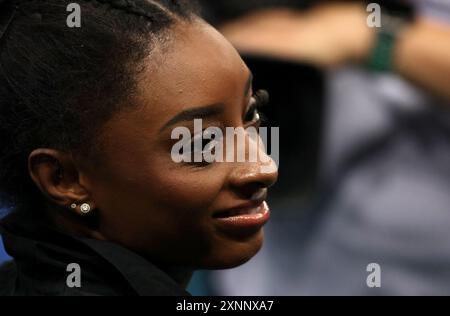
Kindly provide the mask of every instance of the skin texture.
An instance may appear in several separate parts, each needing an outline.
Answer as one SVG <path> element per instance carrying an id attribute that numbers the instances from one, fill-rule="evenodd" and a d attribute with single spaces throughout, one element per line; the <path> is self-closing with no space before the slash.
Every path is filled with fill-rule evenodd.
<path id="1" fill-rule="evenodd" d="M 236 207 L 246 202 L 256 193 L 264 193 L 277 180 L 277 171 L 261 174 L 260 163 L 216 163 L 208 165 L 199 165 L 173 162 L 170 153 L 175 140 L 171 140 L 171 130 L 177 126 L 185 126 L 193 131 L 193 122 L 183 122 L 161 131 L 162 126 L 183 110 L 219 103 L 223 103 L 223 111 L 217 115 L 203 120 L 203 127 L 213 126 L 242 127 L 248 126 L 244 119 L 252 98 L 252 90 L 248 88 L 250 72 L 231 44 L 214 29 L 199 19 L 192 23 L 180 22 L 173 27 L 170 39 L 163 48 L 156 48 L 144 62 L 145 68 L 140 72 L 138 89 L 130 102 L 135 102 L 137 106 L 116 114 L 101 130 L 99 137 L 99 156 L 93 161 L 87 160 L 80 155 L 64 153 L 51 149 L 37 149 L 30 155 L 29 164 L 30 174 L 36 184 L 48 199 L 48 213 L 57 226 L 72 234 L 116 242 L 162 265 L 184 267 L 189 269 L 206 268 L 230 268 L 244 263 L 257 253 L 263 242 L 263 233 L 262 229 L 240 236 L 230 236 L 218 229 L 212 216 L 214 212 Z M 96 220 L 94 224 L 87 224 L 90 220 L 81 215 L 79 205 L 86 202 L 93 207 Z M 70 204 L 79 203 L 75 210 L 70 210 Z"/>

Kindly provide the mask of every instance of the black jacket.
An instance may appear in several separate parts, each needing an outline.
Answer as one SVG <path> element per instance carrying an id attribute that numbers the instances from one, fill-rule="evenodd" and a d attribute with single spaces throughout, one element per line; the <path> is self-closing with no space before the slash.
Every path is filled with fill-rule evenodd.
<path id="1" fill-rule="evenodd" d="M 189 294 L 166 273 L 142 257 L 116 244 L 92 239 L 76 238 L 66 235 L 52 228 L 36 218 L 30 221 L 30 216 L 11 215 L 1 223 L 0 228 L 6 250 L 15 259 L 0 266 L 0 295 L 69 295 L 138 295 L 185 296 Z M 66 282 L 73 279 L 70 274 L 75 270 L 68 269 L 68 265 L 73 263 L 78 264 L 80 273 L 81 287 L 73 287 L 73 282 Z"/>

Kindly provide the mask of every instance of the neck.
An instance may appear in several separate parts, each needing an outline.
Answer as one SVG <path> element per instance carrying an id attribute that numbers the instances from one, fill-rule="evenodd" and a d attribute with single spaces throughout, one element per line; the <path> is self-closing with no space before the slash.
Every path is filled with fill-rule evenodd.
<path id="1" fill-rule="evenodd" d="M 102 235 L 95 230 L 91 229 L 92 223 L 82 222 L 75 216 L 67 212 L 59 212 L 51 211 L 47 208 L 47 215 L 51 222 L 57 227 L 70 235 L 78 237 L 83 237 L 101 240 L 106 240 Z M 191 280 L 194 270 L 192 269 L 172 266 L 166 267 L 163 266 L 159 268 L 162 270 L 180 285 L 181 287 L 186 288 Z"/>

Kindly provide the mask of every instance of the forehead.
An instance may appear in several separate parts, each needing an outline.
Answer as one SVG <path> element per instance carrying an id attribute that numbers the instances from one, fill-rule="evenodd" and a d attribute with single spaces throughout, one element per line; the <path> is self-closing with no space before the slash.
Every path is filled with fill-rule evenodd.
<path id="1" fill-rule="evenodd" d="M 238 98 L 242 99 L 249 74 L 249 70 L 233 46 L 219 33 L 209 25 L 199 20 L 193 23 L 181 23 L 176 25 L 172 32 L 172 38 L 162 52 L 154 51 L 148 59 L 146 70 L 140 74 L 138 93 L 140 97 L 140 102 L 144 103 L 155 119 L 162 120 L 169 119 L 180 111 L 194 107 L 221 102 L 233 101 Z M 154 54 L 160 55 L 155 59 Z"/>
<path id="2" fill-rule="evenodd" d="M 130 169 L 139 164 L 143 165 L 149 159 L 158 155 L 153 146 L 159 144 L 162 138 L 168 135 L 161 136 L 160 129 L 170 120 L 182 111 L 212 104 L 225 103 L 227 117 L 236 114 L 241 117 L 242 109 L 238 104 L 245 104 L 243 99 L 249 76 L 249 71 L 247 67 L 231 44 L 219 33 L 204 22 L 199 21 L 192 24 L 180 24 L 174 27 L 170 41 L 162 48 L 156 48 L 147 58 L 145 66 L 138 76 L 138 83 L 137 92 L 133 96 L 133 106 L 127 107 L 112 117 L 102 128 L 98 136 L 104 154 L 102 160 L 105 164 L 121 165 L 116 170 Z"/>
<path id="3" fill-rule="evenodd" d="M 162 48 L 155 47 L 154 51 L 148 56 L 144 69 L 139 73 L 137 92 L 133 97 L 135 106 L 127 107 L 112 117 L 103 127 L 99 135 L 102 145 L 103 151 L 107 152 L 117 160 L 122 152 L 134 153 L 126 157 L 141 157 L 140 153 L 145 152 L 150 143 L 157 143 L 160 138 L 160 130 L 165 124 L 182 111 L 212 104 L 225 103 L 227 116 L 242 115 L 242 109 L 234 104 L 244 104 L 243 99 L 249 76 L 249 70 L 235 49 L 223 36 L 210 26 L 200 21 L 192 24 L 178 24 L 172 31 L 172 39 Z"/>

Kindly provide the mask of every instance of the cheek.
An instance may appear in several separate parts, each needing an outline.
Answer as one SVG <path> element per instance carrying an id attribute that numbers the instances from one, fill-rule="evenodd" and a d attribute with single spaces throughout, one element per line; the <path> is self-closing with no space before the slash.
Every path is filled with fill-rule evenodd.
<path id="1" fill-rule="evenodd" d="M 155 198 L 165 205 L 178 209 L 182 207 L 186 209 L 193 209 L 204 210 L 209 209 L 216 199 L 224 185 L 223 177 L 216 173 L 214 173 L 214 169 L 195 171 L 191 169 L 182 167 L 163 174 L 162 177 L 156 177 L 154 183 L 158 189 Z"/>
<path id="2" fill-rule="evenodd" d="M 156 211 L 160 209 L 168 210 L 176 210 L 180 216 L 183 211 L 206 210 L 213 203 L 223 187 L 227 176 L 226 168 L 214 165 L 203 168 L 197 168 L 173 162 L 170 157 L 170 151 L 156 152 L 142 152 L 135 150 L 135 152 L 124 155 L 123 151 L 116 154 L 114 160 L 107 164 L 109 167 L 100 171 L 100 177 L 94 176 L 96 182 L 94 186 L 98 197 L 106 209 L 117 209 L 118 213 L 122 207 Z M 140 148 L 144 146 L 132 146 L 132 148 Z"/>
<path id="3" fill-rule="evenodd" d="M 210 216 L 214 204 L 224 185 L 227 173 L 225 169 L 218 166 L 211 166 L 200 169 L 170 162 L 165 159 L 155 159 L 137 168 L 127 168 L 127 172 L 115 171 L 113 179 L 110 179 L 103 201 L 105 217 L 102 222 L 102 229 L 109 238 L 140 252 L 151 252 L 163 257 L 169 256 L 165 249 L 175 249 L 182 244 L 184 249 L 188 249 L 192 243 L 197 245 L 205 243 L 204 239 L 211 235 Z M 164 250 L 158 248 L 165 244 Z"/>
<path id="4" fill-rule="evenodd" d="M 200 168 L 194 166 L 181 163 L 176 163 L 172 161 L 169 150 L 166 151 L 162 150 L 154 154 L 150 159 L 143 161 L 142 169 L 136 173 L 135 178 L 139 180 L 136 183 L 139 192 L 157 202 L 161 207 L 181 211 L 198 211 L 200 214 L 212 205 L 221 191 L 225 186 L 225 182 L 227 177 L 228 169 L 221 165 L 211 165 Z"/>

